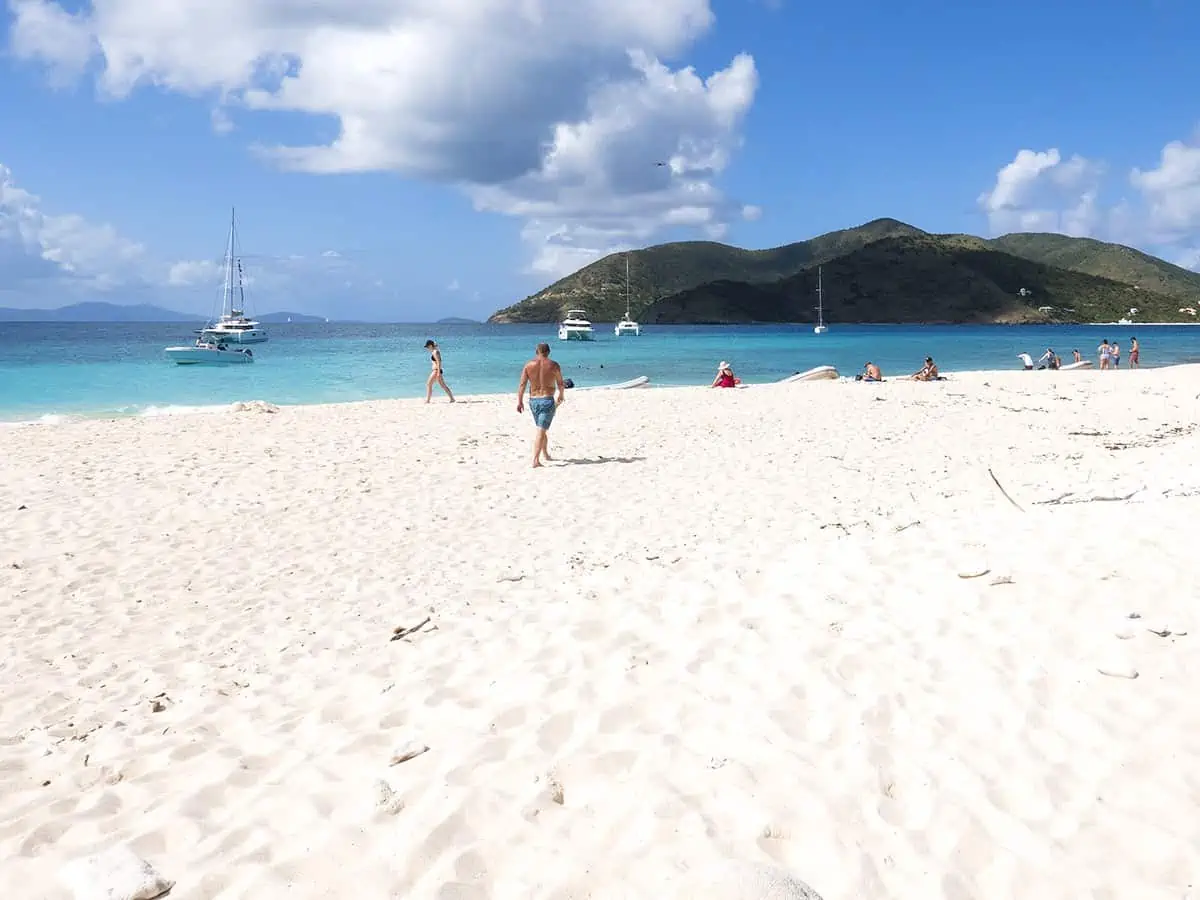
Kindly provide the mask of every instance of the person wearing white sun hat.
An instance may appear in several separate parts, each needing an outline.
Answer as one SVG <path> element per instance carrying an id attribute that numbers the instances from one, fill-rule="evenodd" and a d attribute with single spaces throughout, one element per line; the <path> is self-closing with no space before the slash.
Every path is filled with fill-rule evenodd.
<path id="1" fill-rule="evenodd" d="M 729 363 L 725 361 L 721 361 L 715 378 L 711 386 L 714 388 L 732 388 L 740 385 L 740 380 L 735 375 Z"/>

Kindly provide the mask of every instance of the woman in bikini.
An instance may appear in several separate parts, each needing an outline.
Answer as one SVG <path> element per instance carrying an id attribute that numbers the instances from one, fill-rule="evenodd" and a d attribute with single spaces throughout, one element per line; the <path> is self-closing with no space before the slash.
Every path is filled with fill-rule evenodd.
<path id="1" fill-rule="evenodd" d="M 435 341 L 431 339 L 424 344 L 425 349 L 430 351 L 430 355 L 432 370 L 427 380 L 427 389 L 426 404 L 430 403 L 434 384 L 438 384 L 446 393 L 451 403 L 455 402 L 455 397 L 443 378 L 444 374 L 440 349 Z"/>

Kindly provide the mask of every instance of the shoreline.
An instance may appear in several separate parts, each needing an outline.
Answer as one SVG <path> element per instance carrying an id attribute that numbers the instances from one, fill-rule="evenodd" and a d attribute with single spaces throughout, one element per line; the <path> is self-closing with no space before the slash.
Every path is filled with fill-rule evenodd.
<path id="1" fill-rule="evenodd" d="M 280 410 L 319 407 L 337 407 L 374 403 L 396 404 L 403 403 L 425 405 L 421 395 L 378 397 L 348 400 L 281 404 L 259 398 L 232 401 L 227 403 L 196 405 L 152 405 L 123 413 L 104 410 L 64 413 L 49 412 L 29 418 L 7 419 L 0 411 L 0 434 L 11 428 L 32 427 L 49 427 L 73 424 L 144 419 L 188 417 L 236 412 L 240 406 L 266 405 Z M 1019 369 L 972 369 L 942 372 L 947 378 L 1018 373 L 1025 376 L 1029 373 Z M 650 383 L 634 390 L 643 391 L 710 389 L 708 384 L 679 385 L 654 383 L 652 374 Z M 1200 363 L 1172 363 L 1167 365 L 1143 366 L 1136 370 L 1124 366 L 1112 372 L 1159 371 L 1199 366 Z M 515 391 L 459 395 L 464 400 L 489 400 L 515 395 Z M 575 391 L 586 393 L 611 393 L 596 387 L 568 389 L 566 397 L 578 396 Z M 1082 373 L 1101 371 L 1094 365 L 1091 369 L 1069 370 L 1057 374 L 1078 378 Z M 745 388 L 760 388 L 783 384 L 776 381 L 743 383 Z M 907 376 L 889 376 L 885 371 L 885 383 L 907 381 Z M 854 381 L 853 375 L 840 374 L 833 382 Z M 435 396 L 432 406 L 447 405 L 444 396 Z M 1048 375 L 1053 370 L 1035 370 Z"/>

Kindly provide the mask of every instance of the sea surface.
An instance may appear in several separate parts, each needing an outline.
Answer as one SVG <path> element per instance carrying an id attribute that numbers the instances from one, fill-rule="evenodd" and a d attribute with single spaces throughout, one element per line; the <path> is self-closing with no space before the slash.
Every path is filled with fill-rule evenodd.
<path id="1" fill-rule="evenodd" d="M 442 347 L 447 382 L 457 394 L 515 392 L 521 366 L 544 339 L 577 387 L 611 384 L 647 374 L 655 385 L 707 385 L 724 359 L 746 383 L 771 381 L 820 365 L 834 365 L 845 375 L 855 374 L 870 359 L 881 366 L 886 376 L 913 373 L 930 354 L 943 370 L 1020 368 L 1016 353 L 1028 352 L 1036 359 L 1050 346 L 1067 362 L 1076 347 L 1093 361 L 1102 338 L 1121 342 L 1125 367 L 1131 334 L 1139 337 L 1144 367 L 1200 361 L 1200 326 L 835 326 L 819 337 L 807 326 L 663 326 L 646 328 L 641 337 L 613 337 L 612 325 L 596 325 L 597 339 L 593 343 L 557 341 L 554 325 L 271 324 L 269 343 L 254 345 L 255 363 L 224 367 L 177 366 L 164 358 L 163 347 L 192 341 L 192 325 L 145 323 L 0 323 L 0 421 L 58 421 L 65 417 L 172 414 L 244 400 L 264 400 L 281 405 L 422 396 L 431 363 L 422 343 L 433 337 Z"/>

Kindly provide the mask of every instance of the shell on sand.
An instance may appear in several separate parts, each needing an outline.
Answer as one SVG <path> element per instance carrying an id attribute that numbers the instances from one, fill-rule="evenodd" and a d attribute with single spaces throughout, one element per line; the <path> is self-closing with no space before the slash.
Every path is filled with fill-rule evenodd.
<path id="1" fill-rule="evenodd" d="M 75 860 L 64 867 L 60 878 L 71 890 L 75 900 L 154 900 L 167 892 L 174 886 L 174 882 L 163 877 L 155 869 L 126 846 L 119 845 L 94 855 Z"/>
<path id="2" fill-rule="evenodd" d="M 705 900 L 822 900 L 819 894 L 796 876 L 784 869 L 769 865 L 736 861 L 722 861 L 690 871 L 674 885 L 669 896 L 677 900 L 693 900 L 701 897 Z"/>

